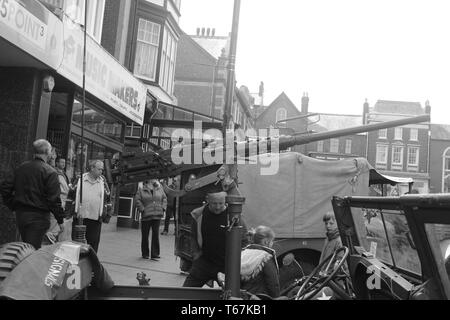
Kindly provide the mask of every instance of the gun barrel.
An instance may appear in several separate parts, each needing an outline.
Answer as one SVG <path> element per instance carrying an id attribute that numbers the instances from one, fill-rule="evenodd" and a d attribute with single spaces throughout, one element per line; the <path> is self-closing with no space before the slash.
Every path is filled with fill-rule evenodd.
<path id="1" fill-rule="evenodd" d="M 279 149 L 282 150 L 298 145 L 302 145 L 314 142 L 338 137 L 347 136 L 360 133 L 369 132 L 395 127 L 411 124 L 430 122 L 430 114 L 420 116 L 385 122 L 372 124 L 349 128 L 331 131 L 327 132 L 317 133 L 305 136 L 287 137 L 279 137 Z"/>

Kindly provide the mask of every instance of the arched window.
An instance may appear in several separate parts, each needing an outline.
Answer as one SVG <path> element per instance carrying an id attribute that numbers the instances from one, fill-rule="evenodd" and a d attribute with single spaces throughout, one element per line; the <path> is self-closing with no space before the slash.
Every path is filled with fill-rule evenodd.
<path id="1" fill-rule="evenodd" d="M 276 117 L 276 121 L 277 123 L 282 125 L 286 125 L 286 122 L 280 123 L 278 122 L 287 119 L 287 110 L 283 108 L 281 108 L 277 110 Z"/>
<path id="2" fill-rule="evenodd" d="M 442 192 L 445 193 L 449 193 L 450 191 L 450 148 L 448 148 L 444 151 L 443 156 L 443 167 L 442 186 Z"/>

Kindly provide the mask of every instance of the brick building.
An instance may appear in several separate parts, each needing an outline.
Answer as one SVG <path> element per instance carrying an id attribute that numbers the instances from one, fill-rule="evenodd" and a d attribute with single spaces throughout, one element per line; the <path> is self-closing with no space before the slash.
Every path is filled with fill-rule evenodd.
<path id="1" fill-rule="evenodd" d="M 450 193 L 450 125 L 431 124 L 430 163 L 430 193 Z"/>
<path id="2" fill-rule="evenodd" d="M 382 130 L 368 133 L 367 144 L 367 159 L 380 173 L 396 177 L 414 178 L 414 188 L 421 193 L 428 193 L 430 177 L 429 173 L 430 131 L 430 124 L 415 124 L 392 128 Z M 389 121 L 416 116 L 423 115 L 430 112 L 431 109 L 427 101 L 424 109 L 419 102 L 404 102 L 379 100 L 373 108 L 369 108 L 368 104 L 365 105 L 364 116 L 367 124 Z M 400 185 L 400 195 L 408 191 L 408 186 Z"/>
<path id="3" fill-rule="evenodd" d="M 347 136 L 343 136 L 307 144 L 307 154 L 312 157 L 321 159 L 332 160 L 336 160 L 351 157 L 366 157 L 366 145 L 367 137 L 366 133 Z M 314 124 L 309 124 L 309 130 L 316 133 L 338 130 L 361 126 L 363 125 L 363 117 L 356 115 L 350 115 L 332 114 L 320 113 L 313 117 L 317 119 Z"/>
<path id="4" fill-rule="evenodd" d="M 197 28 L 197 35 L 193 36 L 182 33 L 179 44 L 178 51 L 175 78 L 175 95 L 180 106 L 189 110 L 221 120 L 223 118 L 224 108 L 226 101 L 227 77 L 227 66 L 230 37 L 217 36 L 214 29 Z M 236 126 L 245 130 L 254 126 L 253 116 L 251 112 L 251 108 L 253 104 L 253 100 L 247 88 L 245 86 L 235 89 L 231 112 L 233 121 Z"/>
<path id="5" fill-rule="evenodd" d="M 275 128 L 279 129 L 280 134 L 290 135 L 297 134 L 307 134 L 308 128 L 308 122 L 307 118 L 296 119 L 285 122 L 281 122 L 282 120 L 300 117 L 308 114 L 309 99 L 305 93 L 302 99 L 302 110 L 300 111 L 287 95 L 286 93 L 282 92 L 269 106 L 254 106 L 255 122 L 256 129 L 264 129 Z M 306 152 L 306 146 L 298 146 L 291 148 L 291 150 L 305 154 Z"/>

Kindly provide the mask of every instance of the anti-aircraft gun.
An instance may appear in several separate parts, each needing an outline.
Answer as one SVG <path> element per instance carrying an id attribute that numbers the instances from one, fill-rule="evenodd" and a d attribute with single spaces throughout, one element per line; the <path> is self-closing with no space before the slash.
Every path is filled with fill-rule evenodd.
<path id="1" fill-rule="evenodd" d="M 183 190 L 188 193 L 213 185 L 221 184 L 222 189 L 228 193 L 227 201 L 231 218 L 229 222 L 227 236 L 227 258 L 225 292 L 228 296 L 238 297 L 240 293 L 240 233 L 236 223 L 240 218 L 246 195 L 240 193 L 237 165 L 237 159 L 244 159 L 263 154 L 277 153 L 292 147 L 318 141 L 345 136 L 395 127 L 411 124 L 430 122 L 430 115 L 424 115 L 404 119 L 320 133 L 311 134 L 306 136 L 283 136 L 253 139 L 248 139 L 242 142 L 228 141 L 219 141 L 215 146 L 209 141 L 188 145 L 179 145 L 172 149 L 146 153 L 138 152 L 123 155 L 119 163 L 112 165 L 108 160 L 105 164 L 107 179 L 111 182 L 121 184 L 135 183 L 154 178 L 159 179 L 174 177 L 187 172 L 204 168 L 218 168 L 207 174 L 185 184 Z"/>

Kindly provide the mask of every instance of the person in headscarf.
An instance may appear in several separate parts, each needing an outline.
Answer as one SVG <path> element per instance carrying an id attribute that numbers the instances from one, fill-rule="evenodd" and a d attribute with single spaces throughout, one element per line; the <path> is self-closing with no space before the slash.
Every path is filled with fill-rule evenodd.
<path id="1" fill-rule="evenodd" d="M 276 298 L 280 296 L 279 269 L 276 258 L 276 253 L 272 248 L 275 237 L 275 233 L 271 228 L 264 226 L 258 226 L 255 230 L 251 230 L 250 233 L 252 237 L 252 244 L 245 248 L 241 254 L 241 288 L 252 294 L 264 294 L 269 296 L 272 298 Z"/>

